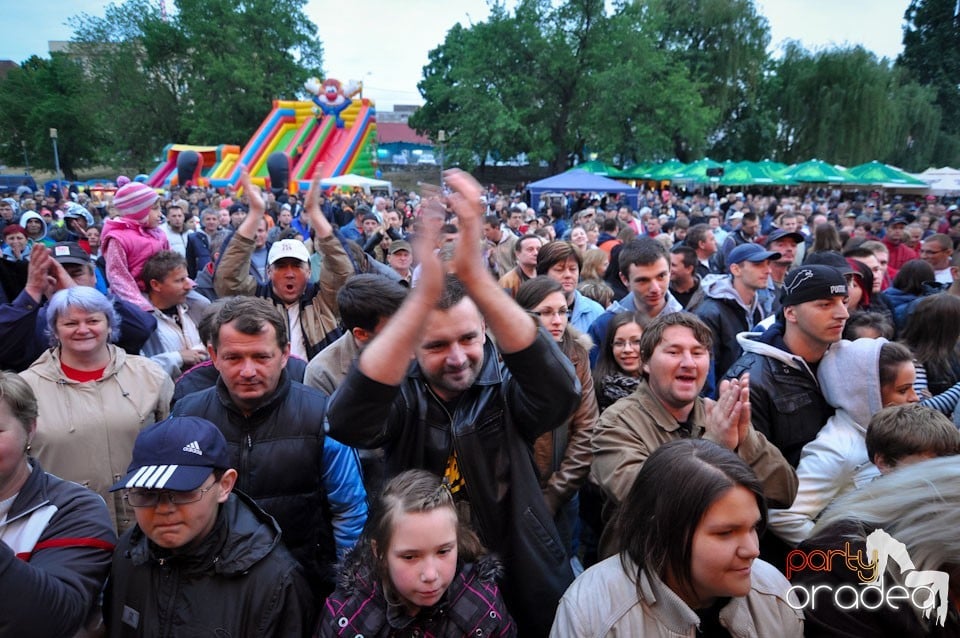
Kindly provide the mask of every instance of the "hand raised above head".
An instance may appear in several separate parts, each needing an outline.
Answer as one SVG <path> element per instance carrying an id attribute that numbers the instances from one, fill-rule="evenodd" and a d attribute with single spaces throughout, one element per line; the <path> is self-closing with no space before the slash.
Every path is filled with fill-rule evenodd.
<path id="1" fill-rule="evenodd" d="M 266 209 L 261 189 L 253 183 L 248 168 L 243 165 L 241 172 L 240 182 L 250 207 L 249 213 L 253 214 L 262 215 Z"/>
<path id="2" fill-rule="evenodd" d="M 311 226 L 314 230 L 317 237 L 322 238 L 330 236 L 333 230 L 329 221 L 323 213 L 319 204 L 319 200 L 322 189 L 320 184 L 321 180 L 322 164 L 316 167 L 314 174 L 311 180 L 311 185 L 304 200 L 304 210 L 308 216 Z"/>
<path id="3" fill-rule="evenodd" d="M 482 189 L 478 182 L 469 174 L 458 169 L 451 169 L 444 172 L 446 183 L 453 191 L 448 200 L 457 216 L 459 229 L 456 252 L 452 263 L 458 277 L 466 283 L 469 278 L 480 276 L 490 277 L 483 260 L 482 251 L 483 242 L 482 225 L 484 207 L 481 201 Z"/>

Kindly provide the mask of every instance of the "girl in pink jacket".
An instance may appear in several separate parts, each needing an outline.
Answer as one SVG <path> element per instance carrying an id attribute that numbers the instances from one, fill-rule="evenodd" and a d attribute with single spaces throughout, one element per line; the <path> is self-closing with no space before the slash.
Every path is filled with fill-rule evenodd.
<path id="1" fill-rule="evenodd" d="M 154 189 L 144 184 L 130 181 L 122 175 L 117 181 L 119 187 L 112 202 L 119 212 L 119 216 L 104 222 L 101 240 L 101 250 L 106 262 L 106 273 L 111 291 L 117 296 L 147 311 L 152 309 L 150 302 L 141 294 L 146 289 L 139 278 L 145 263 L 153 255 L 162 250 L 169 250 L 169 242 L 165 233 L 158 228 L 161 218 L 161 208 L 158 195 Z"/>

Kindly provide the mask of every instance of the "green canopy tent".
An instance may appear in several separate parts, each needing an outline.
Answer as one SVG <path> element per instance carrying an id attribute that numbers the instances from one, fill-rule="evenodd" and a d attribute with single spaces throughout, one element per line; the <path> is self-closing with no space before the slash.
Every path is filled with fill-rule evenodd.
<path id="1" fill-rule="evenodd" d="M 641 179 L 656 181 L 667 181 L 671 180 L 674 174 L 686 167 L 686 164 L 675 159 L 650 167 L 648 172 L 640 176 Z"/>
<path id="2" fill-rule="evenodd" d="M 768 186 L 789 185 L 793 183 L 783 177 L 782 170 L 777 168 L 775 162 L 759 162 L 741 161 L 725 166 L 724 176 L 718 181 L 721 186 Z"/>
<path id="3" fill-rule="evenodd" d="M 924 190 L 930 188 L 927 183 L 908 174 L 896 168 L 877 161 L 873 161 L 847 169 L 847 172 L 855 178 L 856 183 L 890 189 L 911 189 Z"/>
<path id="4" fill-rule="evenodd" d="M 621 171 L 620 178 L 638 180 L 645 179 L 644 175 L 656 165 L 649 163 L 640 163 L 632 166 Z"/>
<path id="5" fill-rule="evenodd" d="M 845 171 L 820 160 L 813 159 L 790 167 L 783 173 L 783 177 L 789 181 L 801 183 L 828 184 L 847 185 L 856 183 L 856 179 Z"/>
<path id="6" fill-rule="evenodd" d="M 673 174 L 671 178 L 671 182 L 693 182 L 699 184 L 708 184 L 713 180 L 707 174 L 708 169 L 714 169 L 723 168 L 724 165 L 708 158 L 704 158 L 688 165 Z"/>

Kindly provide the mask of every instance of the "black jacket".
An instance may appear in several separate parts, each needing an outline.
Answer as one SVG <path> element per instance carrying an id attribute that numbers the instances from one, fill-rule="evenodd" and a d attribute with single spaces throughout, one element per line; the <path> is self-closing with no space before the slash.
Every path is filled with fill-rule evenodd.
<path id="1" fill-rule="evenodd" d="M 326 594 L 333 590 L 337 558 L 335 532 L 342 537 L 358 537 L 366 517 L 365 497 L 355 451 L 348 460 L 343 454 L 330 453 L 331 447 L 344 448 L 334 441 L 326 447 L 323 423 L 327 398 L 324 393 L 292 381 L 285 369 L 275 391 L 248 418 L 235 406 L 221 378 L 213 387 L 186 396 L 177 402 L 172 412 L 174 416 L 190 415 L 205 418 L 216 424 L 226 438 L 233 467 L 239 472 L 237 487 L 250 497 L 279 523 L 283 536 L 283 542 L 305 569 L 307 578 L 317 594 Z M 335 508 L 331 510 L 331 496 L 333 492 Z M 355 509 L 345 514 L 344 509 L 351 506 Z"/>
<path id="2" fill-rule="evenodd" d="M 400 387 L 384 385 L 371 380 L 354 367 L 331 400 L 328 416 L 330 435 L 347 444 L 363 448 L 385 447 L 387 477 L 417 467 L 443 476 L 451 452 L 455 452 L 469 502 L 472 523 L 484 544 L 502 557 L 506 570 L 502 592 L 522 636 L 545 636 L 549 632 L 558 601 L 574 576 L 540 488 L 537 470 L 532 460 L 532 442 L 540 435 L 566 420 L 580 402 L 580 387 L 572 364 L 543 329 L 533 344 L 521 352 L 503 355 L 503 364 L 488 339 L 484 349 L 484 364 L 474 384 L 461 395 L 451 413 L 430 391 L 416 362 Z"/>
<path id="3" fill-rule="evenodd" d="M 776 322 L 763 333 L 750 333 L 739 337 L 738 342 L 744 351 L 740 358 L 729 368 L 724 378 L 738 377 L 745 372 L 750 372 L 750 401 L 753 426 L 778 448 L 793 467 L 797 468 L 803 446 L 813 440 L 834 411 L 824 398 L 815 374 L 801 358 L 789 352 L 783 342 L 783 323 Z"/>
<path id="4" fill-rule="evenodd" d="M 366 636 L 370 638 L 384 636 L 429 636 L 435 638 L 489 637 L 510 638 L 517 635 L 516 628 L 499 593 L 496 580 L 503 575 L 499 563 L 490 556 L 481 557 L 476 563 L 458 564 L 457 573 L 439 602 L 411 617 L 404 606 L 389 602 L 377 575 L 377 566 L 370 550 L 359 545 L 347 557 L 340 571 L 337 590 L 326 599 L 319 624 L 318 638 Z"/>
<path id="5" fill-rule="evenodd" d="M 692 312 L 710 328 L 714 338 L 712 363 L 714 371 L 714 378 L 722 378 L 725 373 L 742 354 L 742 349 L 737 340 L 737 334 L 752 330 L 764 317 L 759 303 L 755 303 L 751 313 L 741 303 L 739 295 L 733 287 L 732 279 L 728 276 L 708 282 L 706 288 L 700 287 L 704 292 L 703 300 Z"/>
<path id="6" fill-rule="evenodd" d="M 184 554 L 156 547 L 137 526 L 125 533 L 118 545 L 105 595 L 104 613 L 109 637 L 114 638 L 141 636 L 249 636 L 286 638 L 311 635 L 315 614 L 315 604 L 301 568 L 280 541 L 280 526 L 243 494 L 234 492 L 220 508 L 213 531 L 198 545 Z"/>

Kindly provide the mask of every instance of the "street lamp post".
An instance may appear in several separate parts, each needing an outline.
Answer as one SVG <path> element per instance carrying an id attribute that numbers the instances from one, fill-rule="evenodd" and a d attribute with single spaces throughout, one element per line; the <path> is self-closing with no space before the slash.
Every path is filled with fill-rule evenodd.
<path id="1" fill-rule="evenodd" d="M 29 173 L 29 161 L 27 151 L 27 144 L 26 140 L 21 140 L 21 144 L 24 156 L 25 170 L 26 173 Z"/>
<path id="2" fill-rule="evenodd" d="M 446 134 L 445 130 L 438 130 L 438 140 L 440 144 L 440 155 L 439 159 L 440 175 L 440 180 L 441 186 L 443 183 L 444 161 L 444 142 L 446 138 Z"/>
<path id="3" fill-rule="evenodd" d="M 58 133 L 56 128 L 50 128 L 49 130 L 53 145 L 54 157 L 58 191 L 62 192 L 62 184 L 57 143 Z"/>

